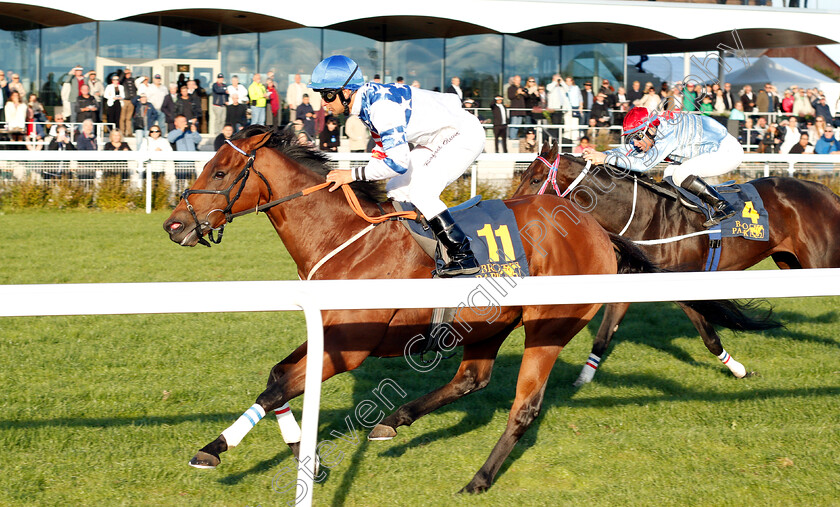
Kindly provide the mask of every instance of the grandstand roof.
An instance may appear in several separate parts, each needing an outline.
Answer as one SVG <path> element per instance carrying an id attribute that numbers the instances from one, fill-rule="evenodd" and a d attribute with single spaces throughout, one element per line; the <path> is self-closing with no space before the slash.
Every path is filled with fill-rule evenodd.
<path id="1" fill-rule="evenodd" d="M 385 41 L 492 33 L 506 33 L 550 45 L 592 43 L 628 43 L 629 54 L 715 50 L 720 42 L 735 47 L 732 30 L 736 30 L 745 49 L 800 46 L 838 43 L 839 12 L 781 8 L 648 2 L 627 0 L 599 0 L 585 3 L 567 0 L 461 0 L 457 2 L 393 2 L 376 4 L 375 16 L 362 16 L 373 9 L 349 8 L 345 1 L 322 0 L 314 6 L 299 4 L 293 7 L 284 1 L 259 4 L 260 12 L 230 9 L 230 2 L 219 0 L 188 1 L 180 3 L 181 8 L 173 10 L 171 1 L 117 2 L 112 3 L 42 0 L 37 2 L 0 2 L 4 15 L 0 28 L 9 29 L 27 23 L 49 26 L 63 26 L 89 21 L 131 20 L 154 23 L 208 35 L 219 29 L 215 23 L 222 24 L 223 33 L 260 32 L 302 27 L 330 28 Z"/>

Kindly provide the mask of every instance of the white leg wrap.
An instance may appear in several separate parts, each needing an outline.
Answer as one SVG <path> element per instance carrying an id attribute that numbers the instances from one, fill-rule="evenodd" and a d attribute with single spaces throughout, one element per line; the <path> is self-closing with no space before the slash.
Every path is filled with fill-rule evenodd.
<path id="1" fill-rule="evenodd" d="M 734 375 L 738 378 L 744 378 L 747 372 L 744 366 L 739 362 L 735 360 L 724 350 L 718 357 L 724 365 L 726 365 Z"/>
<path id="2" fill-rule="evenodd" d="M 222 432 L 222 436 L 224 436 L 227 443 L 228 447 L 234 447 L 239 444 L 246 434 L 264 417 L 265 413 L 260 405 L 254 404 L 239 417 L 234 424 L 229 427 Z"/>
<path id="3" fill-rule="evenodd" d="M 592 381 L 600 362 L 600 357 L 594 354 L 590 354 L 586 364 L 584 366 L 577 380 L 574 382 L 574 386 L 579 386 Z"/>
<path id="4" fill-rule="evenodd" d="M 287 444 L 296 443 L 300 442 L 301 438 L 301 430 L 288 403 L 286 403 L 275 410 L 275 412 L 282 436 Z"/>

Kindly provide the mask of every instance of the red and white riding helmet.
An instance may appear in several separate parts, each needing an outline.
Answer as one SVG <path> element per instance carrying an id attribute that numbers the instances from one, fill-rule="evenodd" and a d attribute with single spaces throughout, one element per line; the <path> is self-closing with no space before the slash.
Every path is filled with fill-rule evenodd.
<path id="1" fill-rule="evenodd" d="M 651 113 L 644 107 L 633 107 L 626 115 L 623 122 L 623 135 L 628 135 L 650 126 L 659 126 L 659 120 L 657 116 Z"/>

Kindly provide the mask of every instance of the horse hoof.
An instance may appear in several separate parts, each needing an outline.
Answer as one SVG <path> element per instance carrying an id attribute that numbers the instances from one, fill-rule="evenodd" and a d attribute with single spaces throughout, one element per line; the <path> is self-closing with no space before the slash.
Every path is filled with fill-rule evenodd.
<path id="1" fill-rule="evenodd" d="M 748 371 L 750 372 L 746 372 L 744 376 L 739 378 L 741 378 L 758 377 L 761 375 L 757 372 L 753 371 Z"/>
<path id="2" fill-rule="evenodd" d="M 459 494 L 469 493 L 470 494 L 477 494 L 482 493 L 489 489 L 489 485 L 483 485 L 475 484 L 474 482 L 470 482 L 469 484 L 462 488 L 459 492 Z"/>
<path id="3" fill-rule="evenodd" d="M 377 424 L 369 434 L 368 436 L 368 440 L 375 441 L 389 440 L 394 438 L 397 433 L 394 428 L 381 424 Z"/>
<path id="4" fill-rule="evenodd" d="M 196 455 L 190 460 L 189 465 L 195 468 L 204 469 L 215 469 L 220 463 L 220 458 L 211 454 L 207 453 L 203 451 L 198 451 Z"/>

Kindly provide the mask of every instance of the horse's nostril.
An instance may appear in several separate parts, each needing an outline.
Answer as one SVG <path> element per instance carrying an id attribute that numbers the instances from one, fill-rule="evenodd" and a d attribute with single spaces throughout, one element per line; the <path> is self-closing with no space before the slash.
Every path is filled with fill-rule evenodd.
<path id="1" fill-rule="evenodd" d="M 176 230 L 182 227 L 183 224 L 179 222 L 173 222 L 169 225 L 169 229 L 172 231 Z"/>

